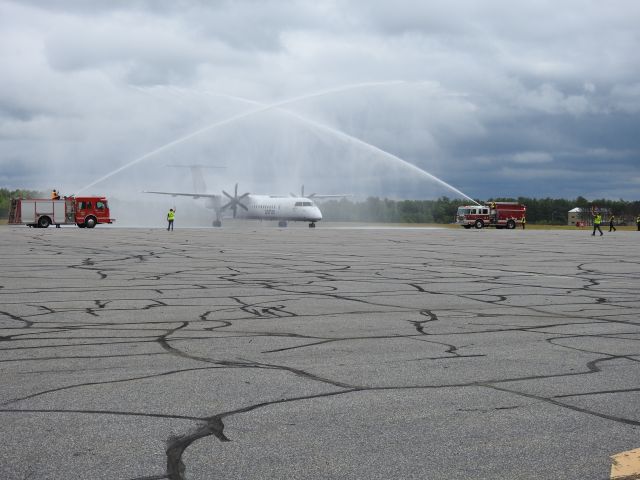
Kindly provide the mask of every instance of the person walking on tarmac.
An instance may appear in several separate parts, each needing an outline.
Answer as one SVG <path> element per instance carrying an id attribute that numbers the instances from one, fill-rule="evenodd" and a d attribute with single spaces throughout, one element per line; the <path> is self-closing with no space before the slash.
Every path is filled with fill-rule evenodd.
<path id="1" fill-rule="evenodd" d="M 526 225 L 526 218 L 524 215 L 521 220 L 522 229 L 524 230 Z"/>
<path id="2" fill-rule="evenodd" d="M 638 215 L 636 219 L 637 226 L 637 230 L 640 231 L 640 215 Z"/>
<path id="3" fill-rule="evenodd" d="M 173 226 L 175 218 L 175 207 L 170 209 L 167 215 L 168 224 L 167 231 L 171 230 L 172 232 L 173 230 Z"/>
<path id="4" fill-rule="evenodd" d="M 596 229 L 600 232 L 600 236 L 604 235 L 603 234 L 602 229 L 601 231 L 600 225 L 602 221 L 602 217 L 600 213 L 594 211 L 593 216 L 593 231 L 592 236 L 595 236 Z"/>
<path id="5" fill-rule="evenodd" d="M 614 225 L 615 217 L 614 215 L 611 215 L 609 225 L 610 227 L 609 232 L 614 231 L 616 231 L 616 229 Z"/>

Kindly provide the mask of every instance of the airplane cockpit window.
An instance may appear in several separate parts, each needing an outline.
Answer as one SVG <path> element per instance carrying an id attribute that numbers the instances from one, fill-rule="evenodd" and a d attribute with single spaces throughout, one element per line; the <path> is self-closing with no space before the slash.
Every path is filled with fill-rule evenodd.
<path id="1" fill-rule="evenodd" d="M 303 203 L 305 202 L 295 202 L 295 206 L 298 207 L 303 206 Z"/>
<path id="2" fill-rule="evenodd" d="M 312 206 L 312 202 L 302 202 L 303 204 L 303 206 Z"/>

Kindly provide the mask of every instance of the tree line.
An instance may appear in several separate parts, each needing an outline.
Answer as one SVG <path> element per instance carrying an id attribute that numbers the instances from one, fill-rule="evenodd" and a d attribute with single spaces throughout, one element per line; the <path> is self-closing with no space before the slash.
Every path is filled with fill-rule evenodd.
<path id="1" fill-rule="evenodd" d="M 370 197 L 363 201 L 352 201 L 346 198 L 338 200 L 323 201 L 321 205 L 324 221 L 350 221 L 400 223 L 450 223 L 454 222 L 458 206 L 471 204 L 468 199 L 451 199 L 444 196 L 434 200 L 393 200 L 385 198 Z M 527 206 L 527 222 L 533 224 L 567 225 L 568 219 L 568 211 L 576 207 L 583 208 L 585 219 L 590 216 L 591 208 L 603 209 L 616 215 L 619 221 L 634 223 L 636 215 L 640 214 L 640 201 L 633 201 L 601 199 L 590 201 L 583 197 L 572 199 L 535 198 L 520 197 L 516 198 L 492 198 L 480 203 L 487 204 L 492 201 L 501 202 L 517 202 Z"/>
<path id="2" fill-rule="evenodd" d="M 9 190 L 5 188 L 0 188 L 0 218 L 8 218 L 8 214 L 10 205 L 11 198 L 49 198 L 49 194 L 44 194 L 46 193 L 30 190 L 19 189 L 13 190 Z"/>
<path id="3" fill-rule="evenodd" d="M 453 223 L 458 207 L 471 203 L 466 199 L 451 199 L 444 196 L 434 200 L 394 200 L 386 198 L 370 197 L 363 201 L 355 201 L 348 199 L 322 201 L 321 205 L 324 221 L 351 221 L 393 223 Z M 635 223 L 635 218 L 640 212 L 640 201 L 611 200 L 601 199 L 590 201 L 583 197 L 572 199 L 534 198 L 520 197 L 516 198 L 490 198 L 484 204 L 494 201 L 510 201 L 524 204 L 527 208 L 527 222 L 533 224 L 567 225 L 568 211 L 576 207 L 582 208 L 587 216 L 593 207 L 604 209 L 616 215 L 620 221 Z M 0 218 L 7 218 L 11 198 L 48 198 L 50 194 L 36 191 L 19 189 L 11 191 L 0 187 Z"/>

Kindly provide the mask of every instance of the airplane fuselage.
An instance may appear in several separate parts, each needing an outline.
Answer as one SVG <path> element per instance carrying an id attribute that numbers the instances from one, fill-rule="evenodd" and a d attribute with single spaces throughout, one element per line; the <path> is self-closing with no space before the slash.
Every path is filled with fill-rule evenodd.
<path id="1" fill-rule="evenodd" d="M 249 194 L 243 202 L 248 210 L 238 209 L 237 214 L 239 218 L 270 220 L 289 221 L 301 221 L 316 222 L 322 220 L 322 215 L 320 210 L 310 199 L 302 197 L 293 197 Z"/>

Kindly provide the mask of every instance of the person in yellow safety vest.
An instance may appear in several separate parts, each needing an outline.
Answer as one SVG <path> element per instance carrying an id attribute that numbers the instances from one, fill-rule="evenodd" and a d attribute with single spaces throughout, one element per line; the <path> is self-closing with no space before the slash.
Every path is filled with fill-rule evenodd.
<path id="1" fill-rule="evenodd" d="M 167 215 L 168 224 L 167 231 L 171 230 L 172 232 L 173 230 L 173 226 L 175 218 L 175 207 L 171 209 L 170 209 Z"/>
<path id="2" fill-rule="evenodd" d="M 599 231 L 601 236 L 604 234 L 600 228 L 600 226 L 602 219 L 602 217 L 600 213 L 594 213 L 593 224 L 593 231 L 592 236 L 595 236 L 596 229 Z"/>
<path id="3" fill-rule="evenodd" d="M 498 220 L 497 216 L 498 217 L 496 209 L 496 204 L 495 202 L 491 202 L 489 206 L 490 206 L 490 212 L 491 222 L 495 224 L 497 224 Z"/>
<path id="4" fill-rule="evenodd" d="M 56 189 L 53 189 L 51 195 L 51 199 L 54 200 L 59 200 L 60 198 L 60 196 Z"/>
<path id="5" fill-rule="evenodd" d="M 526 224 L 526 219 L 524 215 L 521 220 L 522 228 L 524 231 Z"/>

